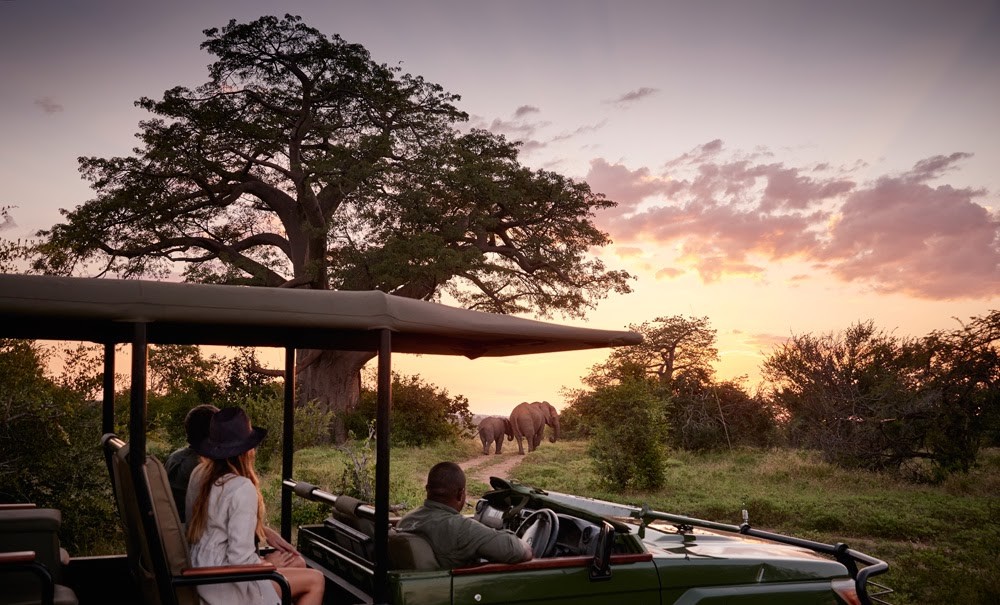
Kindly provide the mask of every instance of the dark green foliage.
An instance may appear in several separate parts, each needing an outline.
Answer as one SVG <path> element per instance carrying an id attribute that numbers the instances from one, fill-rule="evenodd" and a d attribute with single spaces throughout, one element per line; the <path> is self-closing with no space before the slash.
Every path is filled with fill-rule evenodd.
<path id="1" fill-rule="evenodd" d="M 442 440 L 471 435 L 475 429 L 467 399 L 461 395 L 450 396 L 447 390 L 424 381 L 419 375 L 405 376 L 393 373 L 392 380 L 393 405 L 391 431 L 392 443 L 398 445 L 428 445 Z M 363 387 L 358 410 L 345 419 L 346 427 L 359 438 L 368 433 L 368 425 L 376 417 L 377 393 L 373 388 Z"/>
<path id="2" fill-rule="evenodd" d="M 283 399 L 279 396 L 253 396 L 237 404 L 247 412 L 253 424 L 268 429 L 268 435 L 257 449 L 257 459 L 260 466 L 268 465 L 272 460 L 281 460 L 283 413 Z M 329 443 L 329 433 L 327 429 L 331 419 L 331 413 L 323 410 L 314 403 L 310 402 L 295 408 L 294 428 L 293 437 L 295 450 Z"/>
<path id="3" fill-rule="evenodd" d="M 671 446 L 682 449 L 697 451 L 728 449 L 741 446 L 767 447 L 781 444 L 782 437 L 778 424 L 778 412 L 767 402 L 758 397 L 748 394 L 739 380 L 721 382 L 686 380 L 682 378 L 674 382 L 675 393 L 668 399 L 666 413 L 671 428 L 668 441 Z"/>
<path id="4" fill-rule="evenodd" d="M 976 461 L 979 449 L 995 429 L 1000 399 L 1000 357 L 996 348 L 1000 338 L 1000 312 L 995 311 L 985 318 L 974 318 L 956 330 L 935 332 L 921 339 L 896 338 L 876 329 L 871 322 L 856 324 L 840 334 L 795 336 L 767 359 L 764 366 L 765 376 L 773 382 L 773 400 L 787 411 L 789 436 L 794 444 L 817 449 L 829 460 L 848 467 L 901 470 L 918 479 L 939 481 L 953 471 L 967 472 Z"/>
<path id="5" fill-rule="evenodd" d="M 43 375 L 48 356 L 39 346 L 29 341 L 0 340 L 0 502 L 33 502 L 40 506 L 61 509 L 63 521 L 60 536 L 63 545 L 72 553 L 107 551 L 122 539 L 107 471 L 99 445 L 101 415 L 100 405 Z"/>
<path id="6" fill-rule="evenodd" d="M 664 439 L 667 433 L 663 411 L 664 403 L 646 379 L 628 379 L 617 385 L 600 387 L 591 392 L 580 392 L 572 404 L 582 415 L 590 419 L 591 439 L 589 453 L 594 458 L 600 481 L 609 487 L 615 486 L 629 490 L 642 490 L 657 489 L 663 485 L 666 454 Z"/>

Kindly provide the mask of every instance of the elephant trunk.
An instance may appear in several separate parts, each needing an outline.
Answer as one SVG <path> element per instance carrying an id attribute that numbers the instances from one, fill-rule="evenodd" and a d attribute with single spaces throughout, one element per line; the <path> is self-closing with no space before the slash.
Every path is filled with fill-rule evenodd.
<path id="1" fill-rule="evenodd" d="M 553 429 L 553 434 L 549 439 L 551 443 L 555 443 L 559 437 L 560 428 L 558 415 L 554 415 L 552 419 L 552 423 L 551 425 Z"/>

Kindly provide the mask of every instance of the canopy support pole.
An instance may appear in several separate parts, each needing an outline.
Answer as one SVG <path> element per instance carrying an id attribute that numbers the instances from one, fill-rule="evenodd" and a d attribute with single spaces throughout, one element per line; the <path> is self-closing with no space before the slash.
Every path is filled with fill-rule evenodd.
<path id="1" fill-rule="evenodd" d="M 295 349 L 291 347 L 286 347 L 285 354 L 283 418 L 282 451 L 282 476 L 281 507 L 281 524 L 280 531 L 283 538 L 287 541 L 291 541 L 291 526 L 292 490 L 283 482 L 292 478 L 294 445 L 293 441 L 294 429 L 295 385 Z"/>
<path id="2" fill-rule="evenodd" d="M 380 604 L 388 602 L 388 549 L 387 545 L 389 524 L 388 517 L 389 506 L 390 446 L 391 383 L 391 331 L 383 327 L 379 335 L 376 425 L 375 526 L 375 557 L 376 565 L 374 570 L 373 603 Z"/>
<path id="3" fill-rule="evenodd" d="M 115 424 L 114 420 L 115 408 L 115 342 L 104 343 L 104 368 L 102 385 L 103 389 L 102 422 L 102 434 L 114 433 Z"/>

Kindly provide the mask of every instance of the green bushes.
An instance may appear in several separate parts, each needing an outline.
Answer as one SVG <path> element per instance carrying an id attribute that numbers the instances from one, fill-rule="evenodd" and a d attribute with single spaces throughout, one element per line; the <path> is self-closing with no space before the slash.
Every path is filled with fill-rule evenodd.
<path id="1" fill-rule="evenodd" d="M 121 537 L 107 471 L 99 445 L 101 410 L 98 404 L 88 400 L 79 392 L 44 376 L 49 353 L 31 341 L 0 340 L 0 502 L 33 502 L 40 506 L 61 509 L 63 517 L 60 539 L 71 553 L 95 553 L 110 552 L 120 546 Z"/>
<path id="2" fill-rule="evenodd" d="M 463 395 L 450 396 L 447 390 L 424 381 L 419 375 L 405 376 L 393 373 L 392 378 L 393 405 L 391 429 L 391 438 L 394 445 L 410 445 L 423 446 L 458 437 L 471 436 L 475 429 L 467 400 Z M 367 436 L 369 423 L 375 418 L 377 395 L 375 389 L 365 386 L 362 391 L 358 409 L 345 418 L 345 427 L 357 437 Z"/>
<path id="3" fill-rule="evenodd" d="M 579 394 L 573 405 L 582 416 L 591 419 L 590 428 L 592 435 L 589 452 L 594 459 L 600 479 L 608 486 L 637 490 L 657 489 L 663 485 L 665 462 L 665 419 L 663 413 L 663 403 L 656 395 L 649 382 L 642 379 L 626 379 L 621 384 L 600 387 L 591 392 Z"/>

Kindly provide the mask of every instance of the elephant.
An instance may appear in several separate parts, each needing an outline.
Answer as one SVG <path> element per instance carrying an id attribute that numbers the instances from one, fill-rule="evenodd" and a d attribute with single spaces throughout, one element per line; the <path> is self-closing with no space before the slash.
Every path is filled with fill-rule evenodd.
<path id="1" fill-rule="evenodd" d="M 548 425 L 554 428 L 554 433 L 549 442 L 556 442 L 559 436 L 559 419 L 557 410 L 549 403 L 545 401 L 523 402 L 517 405 L 510 414 L 510 421 L 513 427 L 513 435 L 518 440 L 519 454 L 525 455 L 522 438 L 527 438 L 529 452 L 534 451 L 539 445 L 544 434 L 544 427 Z"/>
<path id="2" fill-rule="evenodd" d="M 478 424 L 478 433 L 483 446 L 483 455 L 489 454 L 489 444 L 495 441 L 495 454 L 501 454 L 504 436 L 506 436 L 508 441 L 513 441 L 513 431 L 511 423 L 509 419 L 502 417 L 486 417 Z"/>

